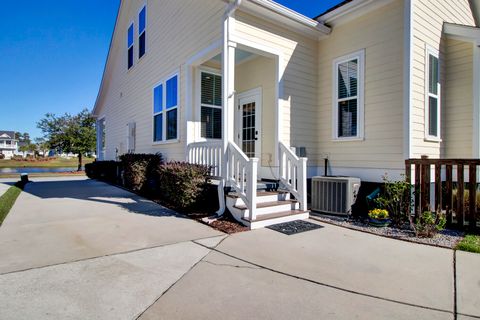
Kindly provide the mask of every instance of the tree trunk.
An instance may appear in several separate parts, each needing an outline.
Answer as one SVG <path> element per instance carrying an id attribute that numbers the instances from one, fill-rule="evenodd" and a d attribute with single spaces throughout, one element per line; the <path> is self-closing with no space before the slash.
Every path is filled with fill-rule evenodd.
<path id="1" fill-rule="evenodd" d="M 78 167 L 77 171 L 81 171 L 82 169 L 82 155 L 80 152 L 78 155 Z"/>

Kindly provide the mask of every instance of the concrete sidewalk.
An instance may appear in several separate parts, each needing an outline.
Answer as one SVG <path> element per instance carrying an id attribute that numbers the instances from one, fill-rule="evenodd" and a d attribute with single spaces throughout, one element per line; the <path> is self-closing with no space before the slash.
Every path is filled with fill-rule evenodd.
<path id="1" fill-rule="evenodd" d="M 2 196 L 11 186 L 10 184 L 0 182 L 0 196 Z"/>
<path id="2" fill-rule="evenodd" d="M 281 319 L 454 319 L 457 309 L 457 319 L 478 319 L 480 315 L 480 255 L 456 252 L 456 284 L 454 278 L 454 251 L 398 241 L 324 224 L 323 228 L 289 236 L 268 229 L 264 229 L 236 234 L 229 237 L 128 192 L 99 182 L 76 178 L 71 180 L 59 179 L 42 179 L 28 185 L 0 230 L 0 299 L 3 303 L 0 313 L 2 319 Z"/>
<path id="3" fill-rule="evenodd" d="M 63 179 L 42 179 L 28 184 L 2 225 L 0 232 L 0 273 L 4 273 L 107 255 L 192 240 L 222 235 L 223 234 L 208 227 L 178 215 L 174 212 L 152 202 L 126 191 L 100 182 L 84 179 L 67 180 Z"/>

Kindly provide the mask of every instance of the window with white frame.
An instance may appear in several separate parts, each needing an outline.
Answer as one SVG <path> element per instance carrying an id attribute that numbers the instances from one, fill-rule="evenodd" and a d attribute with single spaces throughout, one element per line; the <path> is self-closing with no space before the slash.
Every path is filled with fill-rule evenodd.
<path id="1" fill-rule="evenodd" d="M 364 59 L 365 55 L 363 50 L 334 60 L 334 69 L 333 116 L 334 122 L 333 131 L 333 138 L 341 140 L 356 139 L 363 138 L 363 117 Z"/>
<path id="2" fill-rule="evenodd" d="M 159 142 L 163 141 L 174 140 L 178 138 L 178 102 L 179 98 L 178 96 L 179 92 L 178 87 L 178 75 L 174 75 L 166 81 L 159 84 L 153 89 L 153 138 L 154 142 Z"/>
<path id="3" fill-rule="evenodd" d="M 438 51 L 431 48 L 427 48 L 426 75 L 426 104 L 425 108 L 426 112 L 425 114 L 426 124 L 426 137 L 432 139 L 440 139 L 440 94 L 441 88 L 440 84 Z"/>
<path id="4" fill-rule="evenodd" d="M 139 59 L 142 58 L 146 51 L 146 6 L 144 6 L 139 13 L 139 27 L 138 32 L 139 36 L 138 37 L 138 41 Z"/>
<path id="5" fill-rule="evenodd" d="M 201 71 L 200 87 L 201 95 L 201 137 L 209 139 L 222 139 L 222 77 L 218 74 Z"/>
<path id="6" fill-rule="evenodd" d="M 129 70 L 132 66 L 133 68 L 134 60 L 134 24 L 132 23 L 128 29 L 127 34 L 127 66 Z"/>

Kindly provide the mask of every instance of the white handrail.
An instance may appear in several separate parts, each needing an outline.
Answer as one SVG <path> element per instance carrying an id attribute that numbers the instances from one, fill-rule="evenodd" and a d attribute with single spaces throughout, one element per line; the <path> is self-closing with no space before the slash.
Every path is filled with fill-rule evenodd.
<path id="1" fill-rule="evenodd" d="M 306 181 L 307 177 L 307 158 L 299 158 L 291 150 L 281 142 L 279 144 L 279 165 L 280 181 L 283 183 L 290 193 L 292 193 L 299 202 L 300 206 L 300 210 L 307 211 L 307 185 Z"/>
<path id="2" fill-rule="evenodd" d="M 214 176 L 220 177 L 221 175 L 223 163 L 223 158 L 222 141 L 208 141 L 202 142 L 192 143 L 187 146 L 187 162 L 195 164 L 206 165 L 211 166 L 211 175 Z"/>
<path id="3" fill-rule="evenodd" d="M 256 201 L 257 179 L 258 158 L 248 158 L 240 148 L 234 143 L 230 142 L 227 149 L 228 159 L 227 181 L 244 202 L 249 210 L 249 217 L 252 221 L 256 219 Z"/>

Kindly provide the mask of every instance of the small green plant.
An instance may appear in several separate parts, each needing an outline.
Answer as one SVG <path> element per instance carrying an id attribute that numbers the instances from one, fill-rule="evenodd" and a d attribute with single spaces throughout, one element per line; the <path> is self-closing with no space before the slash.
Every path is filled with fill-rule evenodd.
<path id="1" fill-rule="evenodd" d="M 380 208 L 387 210 L 394 225 L 400 225 L 408 221 L 409 217 L 408 209 L 412 204 L 410 194 L 411 187 L 410 183 L 406 181 L 404 174 L 401 180 L 395 181 L 389 179 L 387 174 L 383 176 L 384 186 L 384 190 L 375 201 Z"/>
<path id="2" fill-rule="evenodd" d="M 384 219 L 388 219 L 389 217 L 388 211 L 384 209 L 380 209 L 378 208 L 376 209 L 370 210 L 368 214 L 371 219 L 376 219 L 380 220 Z"/>
<path id="3" fill-rule="evenodd" d="M 424 211 L 419 217 L 415 223 L 412 222 L 411 225 L 415 232 L 416 236 L 421 237 L 433 238 L 438 232 L 444 230 L 446 223 L 446 219 L 445 215 L 440 211 L 435 213 L 430 211 Z"/>
<path id="4" fill-rule="evenodd" d="M 458 250 L 476 253 L 480 253 L 480 236 L 476 235 L 466 235 L 464 239 L 457 244 L 456 249 Z"/>

